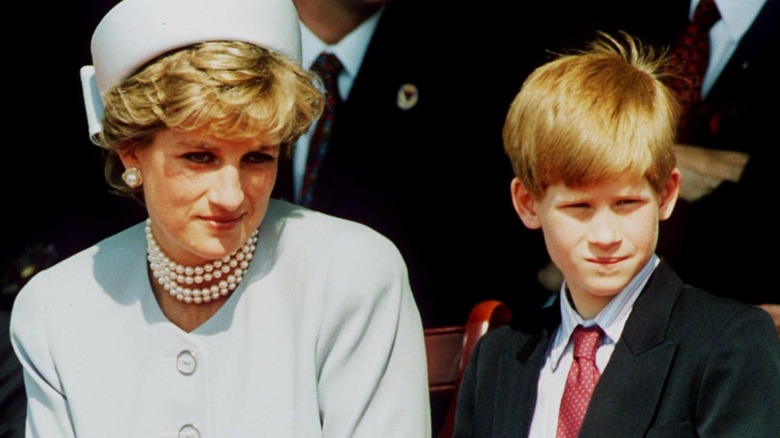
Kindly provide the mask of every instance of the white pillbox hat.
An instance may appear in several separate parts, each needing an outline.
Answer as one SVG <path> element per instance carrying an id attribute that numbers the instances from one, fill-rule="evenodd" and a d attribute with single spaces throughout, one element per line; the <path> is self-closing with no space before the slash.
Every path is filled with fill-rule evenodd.
<path id="1" fill-rule="evenodd" d="M 297 12 L 291 0 L 123 0 L 110 10 L 97 26 L 92 38 L 91 47 L 93 66 L 85 66 L 80 70 L 88 121 L 90 137 L 94 143 L 97 135 L 102 129 L 103 108 L 101 94 L 111 87 L 122 82 L 140 67 L 157 57 L 175 49 L 206 41 L 244 41 L 273 51 L 300 63 L 301 55 L 300 30 Z"/>

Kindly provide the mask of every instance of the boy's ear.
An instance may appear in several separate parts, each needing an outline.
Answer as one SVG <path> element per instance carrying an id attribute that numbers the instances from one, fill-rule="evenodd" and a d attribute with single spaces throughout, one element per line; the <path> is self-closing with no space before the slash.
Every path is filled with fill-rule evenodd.
<path id="1" fill-rule="evenodd" d="M 536 202 L 534 198 L 519 179 L 515 177 L 511 183 L 511 194 L 514 207 L 518 215 L 526 227 L 530 229 L 536 229 L 541 228 L 541 222 L 536 210 Z"/>
<path id="2" fill-rule="evenodd" d="M 681 176 L 679 169 L 674 168 L 668 180 L 665 185 L 660 197 L 659 208 L 659 220 L 665 220 L 669 218 L 673 211 L 680 192 Z"/>

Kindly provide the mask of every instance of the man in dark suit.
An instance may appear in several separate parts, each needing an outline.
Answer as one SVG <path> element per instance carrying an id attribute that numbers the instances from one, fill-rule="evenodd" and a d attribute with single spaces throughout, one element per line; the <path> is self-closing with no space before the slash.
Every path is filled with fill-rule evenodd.
<path id="1" fill-rule="evenodd" d="M 681 199 L 674 217 L 663 225 L 658 252 L 665 257 L 685 281 L 713 293 L 753 304 L 761 304 L 775 316 L 776 325 L 780 331 L 780 291 L 772 282 L 766 281 L 765 273 L 774 270 L 775 259 L 757 256 L 755 252 L 762 242 L 780 242 L 780 230 L 764 209 L 766 197 L 779 185 L 773 175 L 775 148 L 770 139 L 774 137 L 780 99 L 778 60 L 780 54 L 780 0 L 715 0 L 720 16 L 710 30 L 710 61 L 701 86 L 703 104 L 699 108 L 696 128 L 678 138 L 678 166 L 683 173 Z M 607 0 L 580 6 L 580 31 L 574 39 L 578 39 L 598 29 L 609 31 L 624 30 L 660 48 L 673 46 L 678 35 L 682 34 L 700 1 L 680 0 L 661 0 L 637 13 L 625 2 Z"/>
<path id="2" fill-rule="evenodd" d="M 545 296 L 534 275 L 542 263 L 531 254 L 540 254 L 541 240 L 518 229 L 511 209 L 503 202 L 512 173 L 500 147 L 500 131 L 504 109 L 541 52 L 524 46 L 514 48 L 514 56 L 483 62 L 462 43 L 479 46 L 481 41 L 510 41 L 491 27 L 496 25 L 490 7 L 473 13 L 468 19 L 460 8 L 415 1 L 374 2 L 370 1 L 296 0 L 303 28 L 304 65 L 314 60 L 320 50 L 358 59 L 342 59 L 343 69 L 339 77 L 340 97 L 328 146 L 314 182 L 310 208 L 365 224 L 388 236 L 399 248 L 406 260 L 415 297 L 425 326 L 463 324 L 472 305 L 483 298 L 501 299 L 518 313 L 525 308 L 538 308 Z M 282 163 L 274 195 L 298 203 L 307 156 L 308 137 L 296 145 L 292 163 Z M 502 32 L 511 27 L 497 25 Z"/>
<path id="3" fill-rule="evenodd" d="M 687 184 L 706 181 L 703 190 L 687 190 L 684 194 L 684 216 L 677 235 L 680 239 L 663 241 L 665 252 L 677 258 L 671 262 L 686 281 L 714 293 L 754 304 L 773 304 L 776 310 L 780 308 L 780 290 L 766 280 L 766 273 L 772 272 L 776 263 L 771 257 L 759 257 L 754 252 L 758 242 L 779 242 L 780 236 L 777 225 L 770 222 L 763 207 L 770 189 L 780 187 L 767 163 L 774 156 L 772 143 L 778 112 L 776 106 L 780 99 L 779 71 L 777 60 L 780 56 L 780 1 L 717 0 L 722 17 L 711 30 L 713 55 L 717 46 L 714 32 L 733 33 L 737 15 L 755 13 L 753 20 L 743 19 L 748 23 L 731 56 L 723 60 L 724 66 L 720 73 L 708 71 L 706 77 L 702 129 L 686 138 L 679 138 L 678 155 L 679 166 L 688 172 Z M 712 76 L 711 83 L 707 91 L 707 75 Z M 780 329 L 780 318 L 775 324 Z"/>
<path id="4" fill-rule="evenodd" d="M 511 106 L 503 137 L 517 176 L 512 184 L 515 209 L 527 228 L 542 229 L 551 258 L 565 277 L 558 300 L 536 317 L 486 334 L 473 354 L 459 392 L 455 437 L 612 437 L 675 436 L 774 437 L 777 433 L 776 409 L 780 404 L 780 343 L 768 314 L 746 304 L 714 296 L 683 283 L 666 263 L 655 255 L 659 221 L 670 218 L 680 191 L 680 172 L 675 166 L 674 142 L 677 105 L 675 97 L 662 83 L 663 61 L 627 34 L 596 41 L 587 52 L 562 57 L 534 71 Z"/>

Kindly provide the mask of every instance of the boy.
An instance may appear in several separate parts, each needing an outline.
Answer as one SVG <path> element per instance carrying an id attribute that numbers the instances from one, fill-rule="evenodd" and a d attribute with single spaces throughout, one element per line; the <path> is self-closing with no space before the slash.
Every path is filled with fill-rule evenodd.
<path id="1" fill-rule="evenodd" d="M 520 321 L 487 334 L 476 348 L 460 388 L 456 421 L 456 437 L 601 437 L 682 436 L 777 437 L 780 430 L 780 342 L 766 313 L 754 307 L 709 295 L 682 283 L 669 266 L 654 254 L 658 233 L 658 222 L 671 216 L 680 188 L 680 172 L 676 169 L 673 149 L 678 108 L 674 97 L 659 80 L 664 60 L 626 34 L 619 40 L 605 35 L 585 53 L 560 57 L 532 72 L 511 106 L 504 129 L 504 143 L 516 175 L 511 185 L 514 207 L 526 227 L 542 230 L 549 254 L 565 278 L 559 298 L 535 320 Z M 746 255 L 722 254 L 726 258 Z"/>

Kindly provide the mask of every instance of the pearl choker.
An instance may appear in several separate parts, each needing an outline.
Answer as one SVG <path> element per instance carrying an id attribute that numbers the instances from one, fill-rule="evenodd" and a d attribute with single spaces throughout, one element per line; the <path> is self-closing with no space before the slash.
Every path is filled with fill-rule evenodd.
<path id="1" fill-rule="evenodd" d="M 162 251 L 153 235 L 151 228 L 151 220 L 147 218 L 145 229 L 147 244 L 148 259 L 152 274 L 168 293 L 180 301 L 197 304 L 204 303 L 209 303 L 227 295 L 236 288 L 241 281 L 255 252 L 258 233 L 257 229 L 244 245 L 231 255 L 213 261 L 202 266 L 184 266 L 174 262 Z M 210 283 L 210 286 L 202 286 Z"/>

